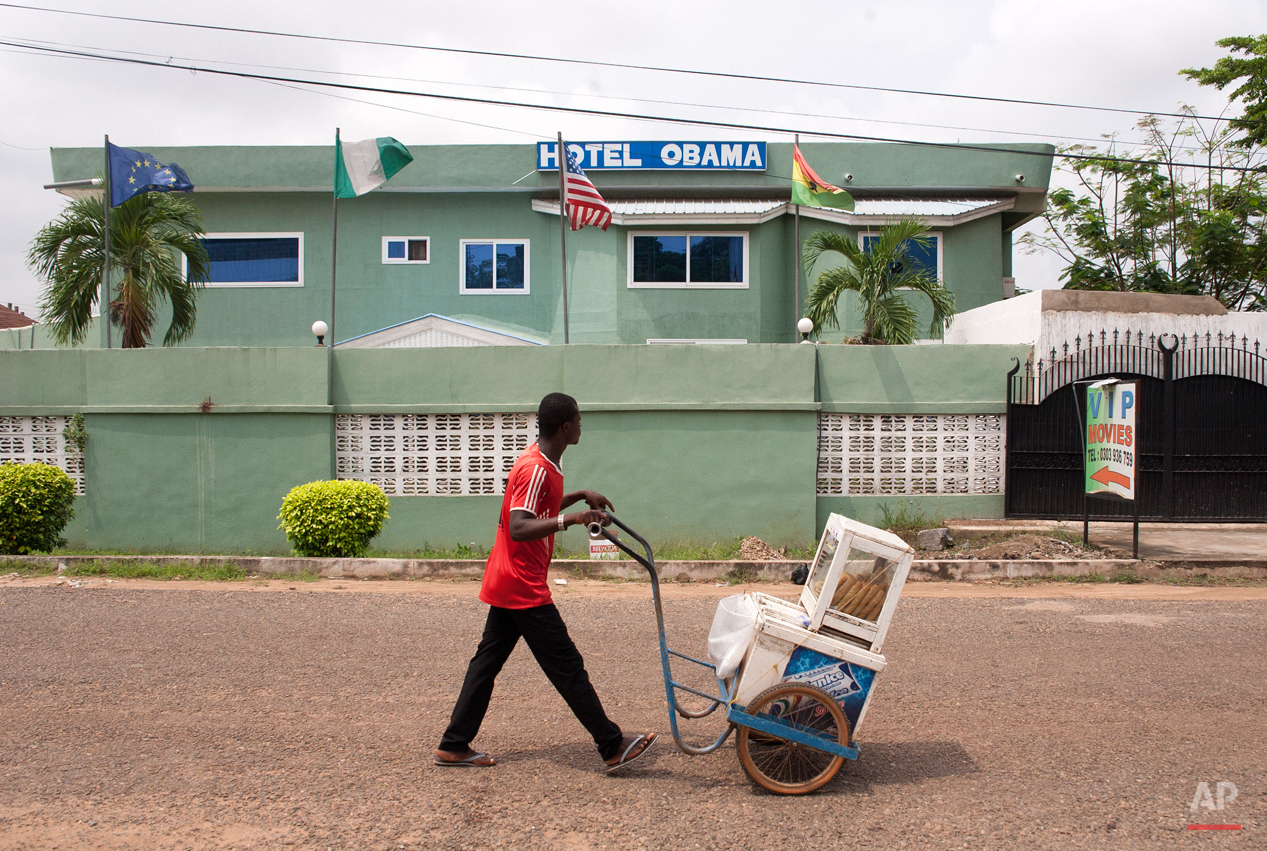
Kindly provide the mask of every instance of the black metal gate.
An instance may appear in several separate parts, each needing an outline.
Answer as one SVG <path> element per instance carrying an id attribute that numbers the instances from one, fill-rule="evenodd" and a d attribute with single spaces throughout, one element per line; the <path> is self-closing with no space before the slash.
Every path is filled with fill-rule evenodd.
<path id="1" fill-rule="evenodd" d="M 1260 521 L 1267 519 L 1267 360 L 1246 337 L 1162 338 L 1127 335 L 1120 344 L 1118 331 L 1102 333 L 1064 345 L 1063 354 L 1052 349 L 1050 360 L 1016 366 L 1008 375 L 1006 510 L 1007 517 L 1073 519 L 1083 515 L 1083 382 L 1110 376 L 1138 380 L 1136 494 L 1142 519 Z M 1133 510 L 1129 503 L 1095 499 L 1091 511 L 1096 517 L 1131 517 Z"/>

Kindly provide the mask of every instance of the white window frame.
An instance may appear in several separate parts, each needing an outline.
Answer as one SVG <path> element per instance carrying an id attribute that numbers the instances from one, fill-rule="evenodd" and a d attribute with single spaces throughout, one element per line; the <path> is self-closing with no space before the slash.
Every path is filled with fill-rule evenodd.
<path id="1" fill-rule="evenodd" d="M 944 283 L 943 271 L 944 259 L 944 246 L 943 231 L 929 231 L 925 235 L 936 242 L 937 256 L 937 265 L 936 278 L 939 283 Z M 866 237 L 880 237 L 881 231 L 860 231 L 858 235 L 858 246 L 865 251 Z M 899 288 L 908 291 L 911 288 Z"/>
<path id="2" fill-rule="evenodd" d="M 666 289 L 750 289 L 750 240 L 748 231 L 636 231 L 630 230 L 628 234 L 626 259 L 628 288 Z M 743 281 L 739 283 L 690 283 L 690 239 L 695 236 L 743 237 Z M 634 282 L 634 237 L 665 237 L 667 236 L 687 238 L 687 282 Z"/>
<path id="3" fill-rule="evenodd" d="M 387 265 L 424 265 L 430 263 L 431 253 L 430 236 L 382 236 L 382 264 Z M 427 244 L 426 254 L 427 260 L 408 260 L 408 241 L 423 241 Z M 404 241 L 406 245 L 406 255 L 404 259 L 388 258 L 388 241 Z"/>
<path id="4" fill-rule="evenodd" d="M 204 285 L 209 288 L 237 288 L 242 287 L 255 288 L 264 287 L 294 288 L 304 286 L 304 232 L 220 232 L 201 234 L 202 239 L 286 238 L 298 237 L 298 282 L 208 282 Z M 187 278 L 187 258 L 182 254 L 182 276 Z"/>
<path id="5" fill-rule="evenodd" d="M 461 295 L 530 295 L 530 280 L 531 258 L 530 240 L 525 238 L 473 238 L 459 240 L 459 282 Z M 522 289 L 496 288 L 496 278 L 494 278 L 494 287 L 490 289 L 468 289 L 466 285 L 466 264 L 465 251 L 468 244 L 488 244 L 494 246 L 494 260 L 496 256 L 496 244 L 522 244 L 524 248 L 524 285 Z M 494 262 L 494 276 L 496 273 L 496 262 Z"/>

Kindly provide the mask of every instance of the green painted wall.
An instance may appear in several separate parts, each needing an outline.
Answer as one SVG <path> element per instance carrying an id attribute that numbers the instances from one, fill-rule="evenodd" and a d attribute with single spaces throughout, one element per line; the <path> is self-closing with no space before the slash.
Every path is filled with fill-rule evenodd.
<path id="1" fill-rule="evenodd" d="M 1012 358 L 1025 359 L 1028 354 L 1027 346 L 977 346 L 924 345 L 920 346 L 820 346 L 820 395 L 823 411 L 870 413 L 1003 413 L 1006 409 L 1005 374 L 1012 366 Z"/>
<path id="2" fill-rule="evenodd" d="M 645 534 L 654 535 L 653 545 L 672 543 L 708 543 L 754 534 L 776 546 L 805 542 L 815 537 L 816 512 L 814 490 L 787 470 L 813 470 L 816 462 L 815 414 L 811 412 L 713 411 L 585 412 L 581 443 L 567 450 L 563 458 L 567 489 L 593 488 L 612 500 L 620 517 Z M 392 498 L 391 520 L 374 546 L 381 550 L 405 550 L 475 543 L 485 549 L 492 545 L 502 497 L 409 498 Z M 578 529 L 556 537 L 556 545 L 569 553 L 586 550 L 589 539 Z"/>
<path id="3" fill-rule="evenodd" d="M 0 350 L 12 349 L 21 350 L 29 349 L 72 348 L 94 348 L 103 347 L 104 343 L 101 338 L 103 333 L 98 317 L 92 317 L 89 322 L 84 341 L 76 346 L 58 346 L 53 339 L 47 325 L 41 324 L 19 329 L 13 328 L 0 329 Z"/>
<path id="4" fill-rule="evenodd" d="M 275 521 L 283 495 L 293 486 L 333 475 L 333 414 L 533 410 L 544 393 L 559 389 L 578 397 L 584 413 L 584 438 L 563 459 L 570 487 L 594 487 L 613 499 L 622 516 L 660 542 L 711 542 L 753 533 L 775 545 L 810 542 L 828 510 L 874 520 L 881 502 L 895 509 L 902 498 L 815 498 L 817 412 L 984 413 L 1004 411 L 1004 374 L 1024 346 L 937 346 L 881 347 L 780 345 L 648 347 L 575 345 L 534 348 L 461 348 L 365 350 L 208 348 L 0 352 L 0 414 L 15 415 L 87 413 L 86 493 L 75 505 L 79 515 L 66 534 L 75 546 L 111 551 L 285 553 L 289 548 Z M 391 520 L 375 547 L 401 551 L 466 544 L 491 545 L 499 497 L 394 497 Z M 1000 497 L 912 497 L 929 517 L 1000 516 Z M 580 533 L 559 541 L 570 552 L 585 547 Z M 210 413 L 201 413 L 201 403 L 210 395 Z"/>
<path id="5" fill-rule="evenodd" d="M 851 189 L 885 188 L 992 189 L 1039 196 L 1048 186 L 1055 147 L 1045 144 L 984 145 L 990 150 L 950 146 L 927 147 L 878 143 L 814 143 L 802 144 L 802 152 L 824 180 L 845 185 L 843 174 L 852 173 Z M 329 146 L 270 146 L 140 147 L 165 162 L 178 162 L 201 189 L 299 189 L 330 192 L 333 176 L 333 138 Z M 416 160 L 387 183 L 388 190 L 442 192 L 458 189 L 494 191 L 527 191 L 558 190 L 558 172 L 536 172 L 535 145 L 411 145 Z M 651 188 L 786 190 L 791 176 L 792 144 L 776 142 L 767 144 L 768 159 L 766 172 L 635 171 L 591 172 L 596 185 L 630 193 Z M 51 156 L 55 181 L 93 177 L 101 170 L 101 148 L 53 148 Z M 1026 175 L 1023 185 L 1014 181 L 1017 173 Z"/>
<path id="6" fill-rule="evenodd" d="M 86 352 L 82 350 L 59 349 L 55 350 L 0 350 L 0 413 L 15 415 L 51 413 L 66 407 L 72 413 L 87 404 L 86 375 Z"/>
<path id="7" fill-rule="evenodd" d="M 527 348 L 482 347 L 460 348 L 342 350 L 335 353 L 332 400 L 337 411 L 404 410 L 534 410 L 543 395 L 556 389 L 576 396 L 585 410 L 678 409 L 813 408 L 814 352 L 810 346 L 748 345 L 742 346 L 586 346 Z"/>
<path id="8" fill-rule="evenodd" d="M 89 438 L 86 451 L 86 497 L 81 498 L 88 547 L 95 549 L 147 552 L 198 553 L 281 553 L 290 549 L 276 519 L 283 496 L 296 485 L 330 477 L 331 425 L 327 414 L 90 414 L 85 417 Z"/>
<path id="9" fill-rule="evenodd" d="M 563 457 L 569 487 L 592 487 L 612 499 L 619 516 L 646 536 L 654 529 L 653 544 L 674 541 L 708 543 L 754 534 L 776 547 L 811 540 L 815 535 L 815 497 L 811 479 L 807 488 L 803 472 L 815 470 L 817 453 L 815 412 L 744 411 L 670 412 L 594 412 L 583 416 L 583 439 Z M 584 535 L 562 537 L 561 543 L 568 551 L 587 547 Z M 803 471 L 801 475 L 788 475 L 789 470 Z"/>

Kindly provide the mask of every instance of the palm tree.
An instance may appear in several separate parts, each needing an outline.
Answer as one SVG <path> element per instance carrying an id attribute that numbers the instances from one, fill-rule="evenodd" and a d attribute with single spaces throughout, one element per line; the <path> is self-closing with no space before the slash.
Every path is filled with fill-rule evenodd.
<path id="1" fill-rule="evenodd" d="M 186 198 L 166 193 L 150 192 L 136 195 L 110 212 L 110 268 L 122 270 L 122 278 L 113 282 L 108 316 L 121 331 L 122 348 L 146 347 L 161 301 L 166 300 L 172 306 L 172 319 L 162 345 L 174 345 L 191 335 L 195 322 L 197 296 L 208 277 L 209 261 L 201 240 L 203 225 L 199 210 Z M 48 328 L 58 344 L 84 342 L 98 298 L 103 271 L 103 198 L 91 197 L 73 200 L 54 221 L 42 228 L 32 242 L 27 263 L 47 285 L 40 305 Z M 181 254 L 187 259 L 187 273 L 182 275 Z"/>
<path id="2" fill-rule="evenodd" d="M 837 303 L 845 291 L 857 292 L 864 318 L 864 327 L 860 343 L 911 344 L 915 336 L 916 311 L 901 290 L 925 294 L 932 303 L 933 313 L 928 332 L 931 336 L 950 323 L 954 313 L 954 296 L 936 278 L 935 274 L 908 257 L 911 242 L 923 246 L 929 244 L 928 227 L 916 221 L 906 220 L 883 228 L 864 250 L 854 236 L 818 230 L 806 240 L 804 258 L 807 269 L 812 267 L 825 252 L 835 252 L 845 257 L 846 265 L 821 272 L 807 296 L 805 315 L 813 321 L 816 332 L 838 328 Z"/>

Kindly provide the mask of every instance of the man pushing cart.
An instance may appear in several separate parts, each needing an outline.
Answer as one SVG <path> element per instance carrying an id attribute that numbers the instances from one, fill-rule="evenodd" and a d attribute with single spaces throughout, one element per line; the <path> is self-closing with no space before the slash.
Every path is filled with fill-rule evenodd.
<path id="1" fill-rule="evenodd" d="M 897 536 L 833 513 L 829 517 L 800 597 L 794 602 L 755 592 L 723 600 L 711 632 L 708 662 L 669 649 L 653 550 L 644 538 L 611 514 L 612 502 L 594 491 L 563 492 L 562 453 L 581 438 L 581 415 L 573 397 L 554 392 L 543 399 L 538 412 L 539 439 L 516 462 L 509 477 L 496 536 L 479 595 L 490 607 L 483 636 L 468 668 L 451 720 L 434 757 L 440 767 L 492 767 L 495 759 L 470 747 L 489 705 L 495 678 L 522 636 L 545 673 L 592 736 L 608 771 L 624 767 L 647 751 L 657 734 L 626 735 L 607 717 L 567 629 L 552 602 L 547 577 L 556 532 L 579 523 L 628 554 L 649 572 L 658 625 L 660 653 L 672 735 L 680 750 L 695 756 L 718 750 L 735 729 L 740 762 L 750 777 L 764 788 L 780 794 L 802 794 L 816 790 L 836 776 L 845 759 L 857 759 L 860 751 L 854 739 L 871 701 L 875 676 L 887 665 L 881 649 L 915 552 Z M 682 741 L 677 718 L 702 718 L 723 707 L 727 728 L 710 744 L 699 748 Z M 713 670 L 718 693 L 711 694 L 674 680 L 671 661 L 674 657 Z M 679 702 L 679 691 L 707 699 L 705 708 L 691 711 Z M 643 548 L 640 554 L 605 527 L 616 524 Z M 565 515 L 560 509 L 584 499 L 590 509 Z"/>

